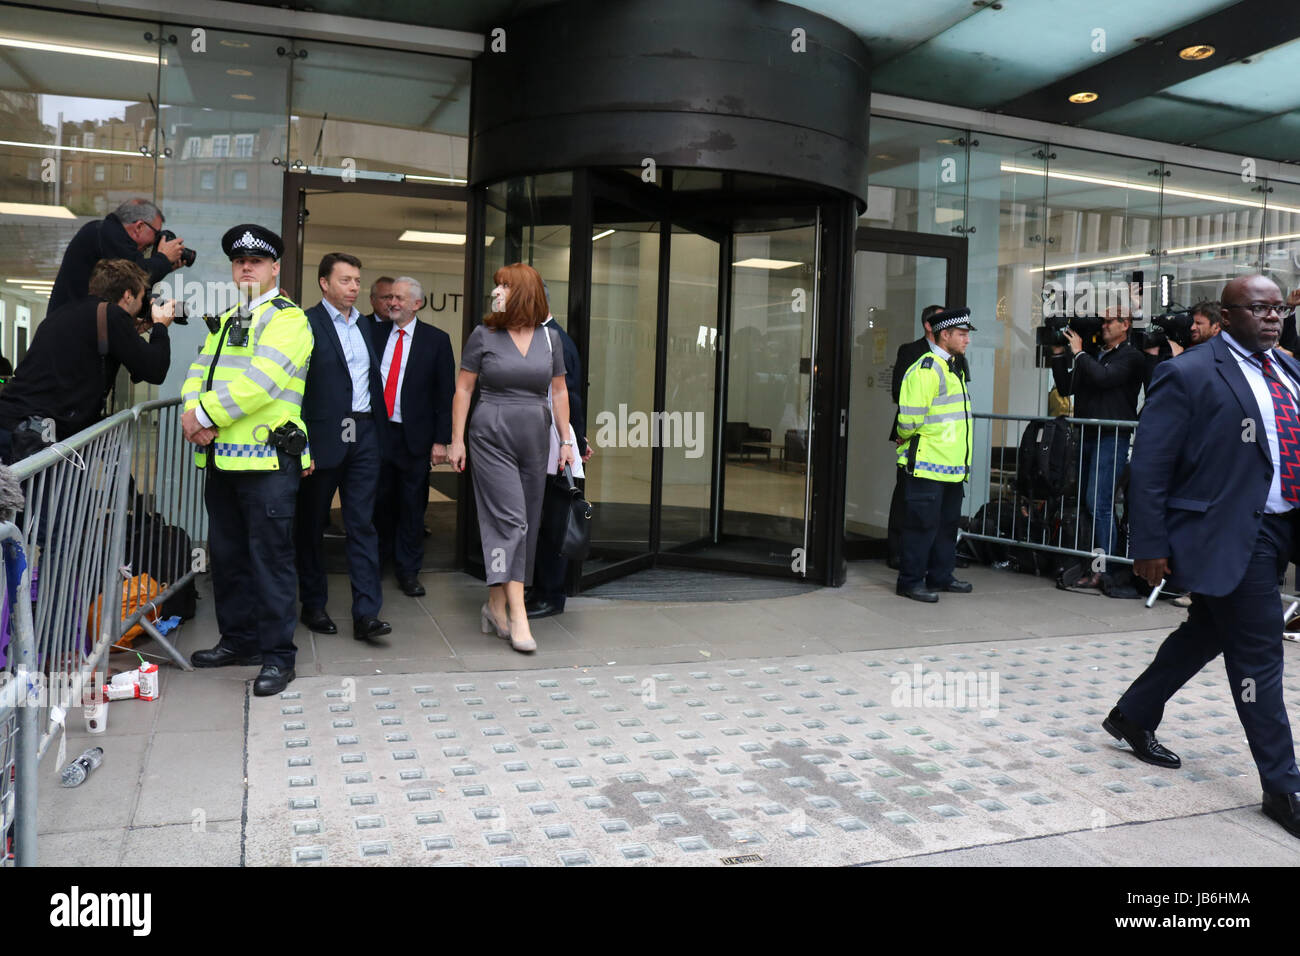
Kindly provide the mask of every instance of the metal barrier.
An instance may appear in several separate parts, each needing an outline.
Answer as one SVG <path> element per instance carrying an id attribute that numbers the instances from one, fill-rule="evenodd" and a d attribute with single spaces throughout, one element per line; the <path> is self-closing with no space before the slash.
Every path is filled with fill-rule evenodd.
<path id="1" fill-rule="evenodd" d="M 8 667 L 0 673 L 0 867 L 15 862 L 21 866 L 35 866 L 36 838 L 36 805 L 39 726 L 39 670 L 37 666 L 30 601 L 21 599 L 29 592 L 31 579 L 21 532 L 11 520 L 0 523 L 0 587 L 4 587 L 4 608 L 9 624 Z M 18 579 L 14 588 L 8 586 L 11 571 Z"/>
<path id="2" fill-rule="evenodd" d="M 122 411 L 13 465 L 10 473 L 21 483 L 26 505 L 12 538 L 27 545 L 25 580 L 10 608 L 11 633 L 16 642 L 26 616 L 28 640 L 12 644 L 0 674 L 8 678 L 0 690 L 0 769 L 7 777 L 0 789 L 0 822 L 16 821 L 19 865 L 35 861 L 35 790 L 37 766 L 62 729 L 68 710 L 80 705 L 86 692 L 100 693 L 94 678 L 111 646 L 136 625 L 155 639 L 172 660 L 188 671 L 190 663 L 151 622 L 168 600 L 182 594 L 205 565 L 201 543 L 206 543 L 206 514 L 203 505 L 204 472 L 192 466 L 181 426 L 181 401 L 175 399 L 147 402 Z M 10 775 L 19 782 L 12 808 L 5 802 Z M 123 597 L 135 598 L 139 606 L 123 617 Z M 143 587 L 145 574 L 157 582 L 157 589 Z M 26 733 L 10 731 L 19 723 Z"/>
<path id="3" fill-rule="evenodd" d="M 1047 417 L 975 413 L 973 419 L 971 488 L 966 500 L 967 527 L 958 538 L 1092 559 L 1104 556 L 1105 562 L 1131 564 L 1121 518 L 1113 509 L 1109 542 L 1100 532 L 1087 505 L 1089 488 L 1095 483 L 1103 497 L 1109 492 L 1115 510 L 1122 507 L 1119 490 L 1136 421 L 1067 418 L 1074 441 L 1055 493 L 1033 475 L 1033 463 L 1020 460 L 1026 432 L 1060 420 Z"/>

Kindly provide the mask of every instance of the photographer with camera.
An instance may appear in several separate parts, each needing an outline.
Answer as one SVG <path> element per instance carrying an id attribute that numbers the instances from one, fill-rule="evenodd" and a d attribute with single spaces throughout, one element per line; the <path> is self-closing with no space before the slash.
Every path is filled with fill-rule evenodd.
<path id="1" fill-rule="evenodd" d="M 1083 339 L 1073 328 L 1067 327 L 1060 332 L 1067 345 L 1053 347 L 1051 366 L 1057 390 L 1061 396 L 1074 396 L 1075 417 L 1085 419 L 1136 420 L 1138 396 L 1146 377 L 1143 356 L 1129 341 L 1131 319 L 1110 308 L 1102 317 L 1100 325 L 1100 351 L 1095 357 L 1085 351 Z M 1088 425 L 1081 443 L 1083 475 L 1082 499 L 1093 521 L 1095 546 L 1110 554 L 1114 537 L 1113 500 L 1116 480 L 1127 459 L 1129 430 Z M 1081 578 L 1074 587 L 1095 587 L 1100 586 L 1100 574 L 1092 573 Z"/>
<path id="2" fill-rule="evenodd" d="M 185 249 L 183 241 L 170 232 L 161 229 L 164 218 L 158 207 L 147 199 L 137 198 L 122 203 L 115 211 L 104 218 L 86 223 L 67 246 L 46 310 L 52 311 L 69 302 L 85 298 L 89 291 L 89 280 L 96 263 L 106 259 L 124 259 L 142 268 L 146 274 L 148 289 L 181 265 L 192 266 L 196 258 L 194 251 Z M 144 254 L 152 245 L 156 250 L 148 257 Z"/>
<path id="3" fill-rule="evenodd" d="M 142 268 L 120 258 L 97 262 L 88 282 L 90 295 L 52 311 L 38 326 L 30 347 L 0 396 L 0 460 L 9 465 L 58 440 L 63 440 L 102 418 L 106 399 L 121 366 L 125 365 L 134 380 L 162 385 L 170 363 L 169 331 L 174 303 L 151 303 L 144 319 L 136 319 L 146 305 L 148 277 Z M 140 338 L 143 331 L 149 331 L 148 342 Z"/>
<path id="4" fill-rule="evenodd" d="M 1197 303 L 1188 310 L 1155 317 L 1144 338 L 1145 385 L 1149 384 L 1152 375 L 1159 364 L 1177 356 L 1219 334 L 1222 320 L 1222 309 L 1217 301 L 1205 300 Z"/>
<path id="5" fill-rule="evenodd" d="M 210 569 L 220 640 L 214 648 L 197 651 L 190 658 L 195 668 L 261 664 L 252 692 L 259 697 L 280 693 L 295 676 L 293 596 L 297 587 L 293 530 L 300 476 L 310 470 L 311 456 L 300 411 L 313 339 L 306 314 L 277 288 L 283 242 L 278 235 L 256 224 L 242 224 L 226 232 L 221 246 L 232 262 L 232 279 L 247 299 L 219 317 L 205 317 L 210 332 L 182 387 L 184 437 L 196 446 L 194 463 L 207 471 L 205 499 L 209 517 Z"/>

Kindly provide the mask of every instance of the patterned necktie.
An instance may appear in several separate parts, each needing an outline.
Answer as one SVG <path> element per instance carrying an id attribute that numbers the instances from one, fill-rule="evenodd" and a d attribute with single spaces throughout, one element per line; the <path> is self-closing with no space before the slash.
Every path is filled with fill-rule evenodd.
<path id="1" fill-rule="evenodd" d="M 1260 365 L 1273 402 L 1279 450 L 1281 494 L 1285 500 L 1293 505 L 1300 505 L 1300 421 L 1292 394 L 1279 378 L 1266 353 L 1262 352 L 1253 353 Z"/>
<path id="2" fill-rule="evenodd" d="M 398 329 L 398 336 L 388 370 L 384 391 L 384 395 L 388 416 L 393 416 L 397 392 L 398 384 L 400 376 L 403 347 L 404 330 Z"/>

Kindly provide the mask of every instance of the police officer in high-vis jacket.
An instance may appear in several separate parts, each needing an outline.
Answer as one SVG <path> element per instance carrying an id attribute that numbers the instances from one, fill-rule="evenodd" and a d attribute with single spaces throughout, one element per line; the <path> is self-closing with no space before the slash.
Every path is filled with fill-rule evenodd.
<path id="1" fill-rule="evenodd" d="M 899 595 L 927 603 L 938 602 L 938 591 L 969 593 L 972 585 L 954 578 L 956 537 L 965 483 L 970 473 L 972 432 L 969 395 L 956 358 L 965 354 L 972 327 L 969 308 L 942 311 L 930 318 L 934 339 L 929 351 L 907 369 L 901 385 L 897 423 L 900 440 L 898 464 L 906 470 L 905 501 L 901 564 L 896 590 Z"/>
<path id="2" fill-rule="evenodd" d="M 232 262 L 232 279 L 240 289 L 240 303 L 209 324 L 212 329 L 182 388 L 185 409 L 182 421 L 185 438 L 196 446 L 195 464 L 207 470 L 206 497 L 209 520 L 209 551 L 215 608 L 221 639 L 214 648 L 195 652 L 190 659 L 195 667 L 261 664 L 253 692 L 260 697 L 280 693 L 295 676 L 294 612 L 297 584 L 293 530 L 296 496 L 301 474 L 310 467 L 310 451 L 301 416 L 304 382 L 314 340 L 305 313 L 277 289 L 283 243 L 278 235 L 258 225 L 244 223 L 226 232 L 221 245 Z"/>

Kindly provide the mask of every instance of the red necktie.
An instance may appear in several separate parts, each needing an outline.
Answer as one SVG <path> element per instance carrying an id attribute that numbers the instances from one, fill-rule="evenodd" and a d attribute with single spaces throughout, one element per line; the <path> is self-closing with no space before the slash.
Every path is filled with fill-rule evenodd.
<path id="1" fill-rule="evenodd" d="M 384 392 L 384 396 L 388 414 L 391 418 L 394 412 L 401 367 L 404 330 L 398 329 L 398 336 L 387 373 Z"/>
<path id="2" fill-rule="evenodd" d="M 1280 485 L 1283 498 L 1293 505 L 1300 504 L 1300 422 L 1291 393 L 1282 383 L 1265 352 L 1257 352 L 1254 357 L 1259 361 L 1271 396 L 1273 400 L 1280 461 Z"/>

